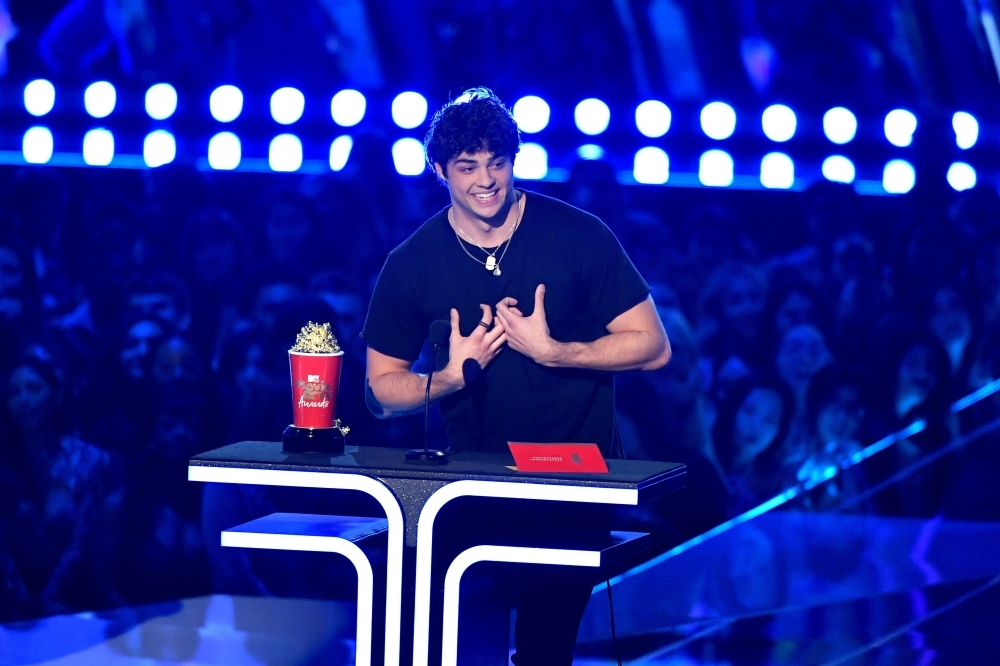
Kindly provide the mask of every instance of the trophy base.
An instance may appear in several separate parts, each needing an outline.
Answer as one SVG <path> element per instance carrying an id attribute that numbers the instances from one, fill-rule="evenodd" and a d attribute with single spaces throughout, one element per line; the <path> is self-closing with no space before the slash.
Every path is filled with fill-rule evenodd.
<path id="1" fill-rule="evenodd" d="M 284 431 L 282 437 L 282 448 L 284 453 L 319 453 L 337 455 L 343 455 L 345 450 L 345 438 L 340 429 L 336 427 L 330 428 L 307 428 L 290 425 Z"/>
<path id="2" fill-rule="evenodd" d="M 448 462 L 445 451 L 437 450 L 414 449 L 406 451 L 405 458 L 408 463 L 431 465 L 442 465 Z"/>

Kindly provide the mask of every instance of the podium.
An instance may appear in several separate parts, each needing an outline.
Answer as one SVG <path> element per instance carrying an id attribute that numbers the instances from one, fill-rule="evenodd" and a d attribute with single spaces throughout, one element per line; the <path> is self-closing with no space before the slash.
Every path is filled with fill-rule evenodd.
<path id="1" fill-rule="evenodd" d="M 430 642 L 435 525 L 441 510 L 457 499 L 471 497 L 578 503 L 582 505 L 635 505 L 684 487 L 686 470 L 683 464 L 642 461 L 608 460 L 609 474 L 565 474 L 517 472 L 510 454 L 463 452 L 451 454 L 446 465 L 424 466 L 406 462 L 404 448 L 348 447 L 343 455 L 284 453 L 279 442 L 241 442 L 194 456 L 189 462 L 189 481 L 347 490 L 365 493 L 377 501 L 385 514 L 386 579 L 384 630 L 383 642 L 385 666 L 411 663 L 415 666 L 427 666 Z M 334 534 L 338 521 L 298 517 L 299 522 L 315 531 L 317 522 L 323 523 L 327 536 L 351 542 L 351 534 Z M 453 613 L 455 626 L 448 624 L 434 640 L 441 640 L 445 655 L 455 653 L 449 646 L 457 631 L 457 610 Z M 404 640 L 402 621 L 404 607 L 412 611 L 412 640 Z M 538 551 L 538 547 L 504 552 L 505 561 L 518 562 L 519 551 Z M 282 522 L 282 540 L 270 543 L 302 543 L 288 538 L 290 521 Z M 347 546 L 330 552 L 364 552 Z M 368 664 L 359 649 L 356 663 Z M 602 551 L 611 552 L 606 547 L 596 548 L 598 563 Z M 475 556 L 470 554 L 462 564 L 466 568 Z M 364 563 L 354 562 L 360 573 Z M 634 540 L 619 536 L 623 543 Z M 403 580 L 412 581 L 412 590 Z"/>

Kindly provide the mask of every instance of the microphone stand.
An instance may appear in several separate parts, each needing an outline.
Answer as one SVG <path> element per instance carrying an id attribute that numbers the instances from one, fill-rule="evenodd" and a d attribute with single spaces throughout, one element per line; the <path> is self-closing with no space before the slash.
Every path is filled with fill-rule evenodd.
<path id="1" fill-rule="evenodd" d="M 424 415 L 424 435 L 425 445 L 423 450 L 417 449 L 407 450 L 406 457 L 407 462 L 422 464 L 443 464 L 447 462 L 445 450 L 429 450 L 429 409 L 430 393 L 432 378 L 435 370 L 437 354 L 439 350 L 440 345 L 434 343 L 433 348 L 434 353 L 430 371 L 428 372 L 425 392 Z"/>

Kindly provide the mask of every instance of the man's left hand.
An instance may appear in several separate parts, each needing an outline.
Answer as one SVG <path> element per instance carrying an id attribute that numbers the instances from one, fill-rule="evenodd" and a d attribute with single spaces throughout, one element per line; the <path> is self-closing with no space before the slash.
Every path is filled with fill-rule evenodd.
<path id="1" fill-rule="evenodd" d="M 505 297 L 496 305 L 496 314 L 506 332 L 508 346 L 544 366 L 554 366 L 561 345 L 551 337 L 544 307 L 545 285 L 541 284 L 536 288 L 534 312 L 526 318 L 517 307 L 517 300 L 511 297 Z"/>

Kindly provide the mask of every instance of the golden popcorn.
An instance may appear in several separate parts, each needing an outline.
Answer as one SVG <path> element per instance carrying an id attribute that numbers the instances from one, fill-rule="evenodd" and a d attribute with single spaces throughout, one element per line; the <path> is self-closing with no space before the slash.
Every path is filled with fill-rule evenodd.
<path id="1" fill-rule="evenodd" d="M 331 329 L 329 322 L 321 325 L 309 321 L 296 336 L 296 342 L 289 351 L 303 353 L 337 353 L 341 351 L 338 342 Z"/>

